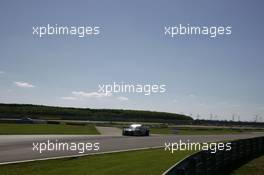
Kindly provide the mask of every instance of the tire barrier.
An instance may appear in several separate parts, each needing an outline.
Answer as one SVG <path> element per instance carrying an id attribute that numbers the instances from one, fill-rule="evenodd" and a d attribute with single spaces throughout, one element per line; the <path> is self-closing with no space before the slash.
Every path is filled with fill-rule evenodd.
<path id="1" fill-rule="evenodd" d="M 244 139 L 233 141 L 231 143 L 232 150 L 228 151 L 224 150 L 217 150 L 217 152 L 213 154 L 208 151 L 200 151 L 186 158 L 179 162 L 162 174 L 165 175 L 213 175 L 220 174 L 218 175 L 228 174 L 240 166 L 255 158 L 260 156 L 264 154 L 264 137 L 257 137 L 255 138 Z"/>

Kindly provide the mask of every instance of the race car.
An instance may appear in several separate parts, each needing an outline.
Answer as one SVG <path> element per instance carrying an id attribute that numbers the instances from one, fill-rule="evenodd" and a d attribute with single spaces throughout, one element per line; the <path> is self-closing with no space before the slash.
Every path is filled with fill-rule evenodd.
<path id="1" fill-rule="evenodd" d="M 127 128 L 123 128 L 123 133 L 121 134 L 128 136 L 149 136 L 149 129 L 147 127 L 140 124 L 132 124 Z"/>

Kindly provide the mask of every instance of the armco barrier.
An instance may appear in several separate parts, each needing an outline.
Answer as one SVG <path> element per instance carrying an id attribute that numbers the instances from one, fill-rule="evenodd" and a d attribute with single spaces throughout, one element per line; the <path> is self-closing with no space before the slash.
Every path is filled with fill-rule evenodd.
<path id="1" fill-rule="evenodd" d="M 232 149 L 229 151 L 222 151 L 218 150 L 217 152 L 213 154 L 208 151 L 201 151 L 194 154 L 184 159 L 176 164 L 165 172 L 164 171 L 163 175 L 214 175 L 218 174 L 221 175 L 229 174 L 233 170 L 237 168 L 247 162 L 255 158 L 264 154 L 264 137 L 255 137 L 257 138 L 244 139 L 231 142 Z"/>

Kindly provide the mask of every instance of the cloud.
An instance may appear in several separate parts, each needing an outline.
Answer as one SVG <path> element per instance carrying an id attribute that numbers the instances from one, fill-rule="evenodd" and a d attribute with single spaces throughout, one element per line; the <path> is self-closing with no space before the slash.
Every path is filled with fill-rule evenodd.
<path id="1" fill-rule="evenodd" d="M 62 100 L 77 100 L 77 98 L 75 97 L 61 97 Z"/>
<path id="2" fill-rule="evenodd" d="M 178 103 L 179 101 L 176 99 L 175 98 L 172 102 L 174 103 Z"/>
<path id="3" fill-rule="evenodd" d="M 232 107 L 237 108 L 241 106 L 242 105 L 236 104 L 232 104 Z"/>
<path id="4" fill-rule="evenodd" d="M 5 74 L 5 72 L 4 71 L 0 71 L 0 74 Z"/>
<path id="5" fill-rule="evenodd" d="M 26 88 L 33 88 L 36 86 L 31 84 L 30 83 L 24 82 L 14 82 L 14 83 L 17 87 Z"/>
<path id="6" fill-rule="evenodd" d="M 264 106 L 260 106 L 262 107 L 258 107 L 259 110 L 264 110 Z"/>
<path id="7" fill-rule="evenodd" d="M 59 99 L 66 100 L 80 100 L 86 98 L 96 98 L 111 97 L 112 95 L 112 93 L 107 93 L 91 92 L 77 91 L 73 91 L 72 94 L 72 96 L 59 97 L 61 98 Z"/>
<path id="8" fill-rule="evenodd" d="M 88 98 L 96 98 L 109 97 L 113 95 L 111 93 L 107 93 L 91 92 L 75 91 L 72 92 L 72 93 L 74 96 Z"/>
<path id="9" fill-rule="evenodd" d="M 123 101 L 127 101 L 128 99 L 129 98 L 122 96 L 117 97 L 118 100 Z"/>
<path id="10" fill-rule="evenodd" d="M 196 96 L 195 94 L 188 94 L 188 97 L 193 98 L 197 97 Z"/>

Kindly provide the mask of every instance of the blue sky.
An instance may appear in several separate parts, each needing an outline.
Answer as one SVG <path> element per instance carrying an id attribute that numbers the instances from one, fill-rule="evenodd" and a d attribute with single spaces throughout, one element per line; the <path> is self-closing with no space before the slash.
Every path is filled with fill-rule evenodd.
<path id="1" fill-rule="evenodd" d="M 194 1 L 183 0 L 179 1 L 142 1 L 138 0 L 130 1 L 97 1 L 24 1 L 2 0 L 0 4 L 0 102 L 9 103 L 29 103 L 62 106 L 68 106 L 98 108 L 110 108 L 139 109 L 180 113 L 196 116 L 198 114 L 203 118 L 209 118 L 211 113 L 218 119 L 231 119 L 233 114 L 243 120 L 253 120 L 254 114 L 264 118 L 264 83 L 263 79 L 264 71 L 264 48 L 263 20 L 264 14 L 262 8 L 264 4 L 262 0 L 250 1 L 233 0 L 213 1 L 212 0 Z M 140 83 L 145 84 L 166 84 L 166 93 L 147 96 L 140 94 L 115 94 L 109 97 L 95 97 L 85 96 L 81 98 L 74 96 L 73 92 L 81 92 L 88 94 L 98 91 L 98 84 L 112 83 L 113 82 L 122 82 L 134 84 Z M 179 24 L 188 24 L 202 26 L 211 26 L 228 25 L 232 26 L 232 35 L 217 38 L 186 36 L 172 39 L 164 36 L 164 26 L 176 25 Z M 64 36 L 58 36 L 38 38 L 32 35 L 32 26 L 49 24 L 87 26 L 101 26 L 100 36 L 83 38 Z"/>

